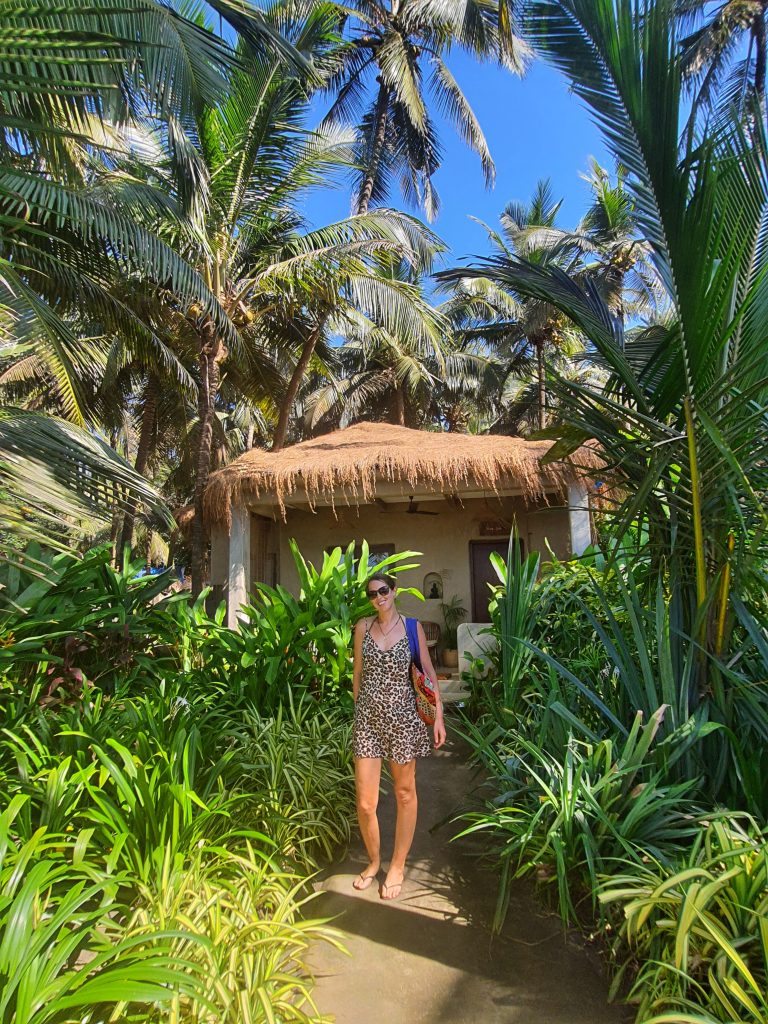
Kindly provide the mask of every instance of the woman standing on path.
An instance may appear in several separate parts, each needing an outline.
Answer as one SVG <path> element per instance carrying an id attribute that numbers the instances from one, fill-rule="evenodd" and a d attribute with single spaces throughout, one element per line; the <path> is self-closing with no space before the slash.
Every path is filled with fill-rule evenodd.
<path id="1" fill-rule="evenodd" d="M 430 754 L 430 731 L 417 714 L 414 689 L 410 677 L 411 653 L 404 619 L 395 606 L 396 584 L 393 577 L 375 573 L 367 581 L 367 594 L 377 614 L 357 622 L 354 637 L 353 695 L 355 703 L 353 737 L 358 819 L 361 833 L 370 861 L 352 885 L 359 890 L 367 889 L 377 876 L 381 866 L 379 826 L 377 812 L 382 758 L 389 760 L 393 780 L 397 809 L 394 849 L 388 872 L 379 893 L 382 899 L 397 899 L 403 883 L 406 859 L 412 843 L 417 819 L 416 759 Z M 417 627 L 421 668 L 435 684 L 437 714 L 433 729 L 435 749 L 443 745 L 446 736 L 441 698 L 421 623 Z"/>

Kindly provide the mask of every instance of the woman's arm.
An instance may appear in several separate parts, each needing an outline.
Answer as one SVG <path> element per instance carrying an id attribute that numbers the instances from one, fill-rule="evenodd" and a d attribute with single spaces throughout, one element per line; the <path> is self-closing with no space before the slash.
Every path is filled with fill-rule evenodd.
<path id="1" fill-rule="evenodd" d="M 424 632 L 421 623 L 417 621 L 417 632 L 421 665 L 424 672 L 433 681 L 436 700 L 436 717 L 434 725 L 434 743 L 436 749 L 442 746 L 446 738 L 446 732 L 444 722 L 443 704 L 436 672 L 432 663 Z"/>
<path id="2" fill-rule="evenodd" d="M 362 619 L 355 625 L 353 648 L 354 653 L 352 686 L 353 690 L 353 699 L 356 703 L 358 697 L 362 673 L 362 652 L 363 640 L 367 624 L 367 619 Z"/>

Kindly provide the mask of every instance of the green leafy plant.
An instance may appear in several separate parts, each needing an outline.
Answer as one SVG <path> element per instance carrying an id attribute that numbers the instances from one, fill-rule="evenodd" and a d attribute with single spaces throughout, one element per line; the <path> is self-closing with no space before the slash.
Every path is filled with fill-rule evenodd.
<path id="1" fill-rule="evenodd" d="M 173 953 L 182 963 L 193 962 L 195 975 L 205 980 L 195 991 L 176 991 L 170 1011 L 179 1019 L 193 1021 L 212 1018 L 225 1024 L 269 1024 L 277 1020 L 292 1024 L 322 1024 L 311 1000 L 312 982 L 304 958 L 310 944 L 325 941 L 340 947 L 339 933 L 323 919 L 307 917 L 306 908 L 316 894 L 306 895 L 306 878 L 280 870 L 269 857 L 249 842 L 246 834 L 235 850 L 199 844 L 183 862 L 167 857 L 159 867 L 157 875 L 140 888 L 141 904 L 126 926 L 126 934 L 137 939 L 160 928 L 174 935 Z"/>
<path id="2" fill-rule="evenodd" d="M 457 630 L 459 625 L 466 617 L 468 613 L 466 608 L 462 606 L 461 601 L 458 595 L 453 595 L 452 597 L 440 603 L 439 607 L 443 616 L 445 627 L 444 639 L 446 648 L 453 650 L 457 650 Z"/>
<path id="3" fill-rule="evenodd" d="M 169 584 L 169 576 L 138 576 L 140 565 L 126 562 L 120 571 L 112 566 L 109 546 L 100 546 L 79 557 L 69 552 L 46 557 L 34 546 L 17 565 L 3 567 L 0 588 L 0 673 L 12 671 L 25 686 L 37 687 L 46 698 L 79 696 L 85 682 L 114 688 L 118 679 L 135 677 L 145 666 L 144 656 L 153 639 L 164 630 L 163 610 L 152 604 Z M 36 564 L 47 561 L 46 575 L 40 578 L 36 567 L 28 568 L 29 558 Z"/>
<path id="4" fill-rule="evenodd" d="M 3 1017 L 24 1024 L 59 1024 L 63 1020 L 97 1020 L 121 1007 L 150 1014 L 157 1007 L 171 1004 L 180 997 L 197 1000 L 204 995 L 203 974 L 194 959 L 176 948 L 173 932 L 152 926 L 137 936 L 126 931 L 123 923 L 130 909 L 119 896 L 130 887 L 130 877 L 120 872 L 106 872 L 94 864 L 90 830 L 69 836 L 52 833 L 41 827 L 25 842 L 14 838 L 14 820 L 26 801 L 17 795 L 0 816 L 0 972 L 3 978 L 0 1008 Z M 186 953 L 197 940 L 192 935 Z"/>
<path id="5" fill-rule="evenodd" d="M 510 536 L 506 562 L 495 552 L 491 554 L 491 561 L 501 584 L 495 589 L 490 611 L 495 632 L 499 642 L 499 676 L 481 681 L 487 707 L 498 722 L 504 725 L 511 723 L 516 717 L 532 657 L 528 643 L 536 624 L 535 591 L 540 562 L 540 555 L 534 551 L 523 559 L 520 540 L 514 531 Z"/>
<path id="6" fill-rule="evenodd" d="M 242 755 L 243 786 L 253 795 L 242 811 L 253 827 L 269 837 L 279 858 L 291 868 L 308 872 L 316 869 L 320 858 L 328 861 L 349 839 L 355 803 L 349 716 L 337 709 L 316 711 L 306 707 L 296 710 L 280 710 L 273 719 L 262 719 L 249 715 L 245 722 Z"/>
<path id="7" fill-rule="evenodd" d="M 460 834 L 488 833 L 496 839 L 501 878 L 494 925 L 499 929 L 507 912 L 510 879 L 534 874 L 542 883 L 555 885 L 557 902 L 563 922 L 576 922 L 584 918 L 584 900 L 592 911 L 597 908 L 595 892 L 600 874 L 609 873 L 614 864 L 628 857 L 640 861 L 649 854 L 669 863 L 695 832 L 697 811 L 691 800 L 694 781 L 668 786 L 648 766 L 648 755 L 664 714 L 660 708 L 645 725 L 639 711 L 627 737 L 620 746 L 609 739 L 586 742 L 570 738 L 560 756 L 545 753 L 514 730 L 508 730 L 503 744 L 490 748 L 479 730 L 468 735 L 494 777 L 493 787 L 498 791 L 484 811 L 467 813 L 464 817 L 473 823 Z"/>
<path id="8" fill-rule="evenodd" d="M 609 587 L 593 573 L 588 596 L 583 593 L 575 597 L 591 635 L 595 638 L 597 655 L 590 665 L 582 651 L 574 656 L 558 643 L 560 659 L 533 643 L 529 647 L 563 678 L 571 697 L 567 703 L 589 730 L 627 735 L 627 725 L 638 709 L 648 717 L 661 705 L 667 707 L 655 752 L 657 762 L 672 779 L 700 777 L 711 798 L 763 814 L 766 809 L 766 785 L 759 766 L 764 764 L 763 749 L 768 738 L 768 702 L 763 688 L 754 685 L 767 664 L 768 647 L 753 614 L 736 601 L 741 627 L 733 635 L 741 644 L 738 666 L 710 656 L 707 660 L 710 690 L 702 693 L 698 686 L 701 648 L 695 638 L 683 631 L 673 583 L 658 575 L 653 591 L 642 567 L 638 573 L 628 565 L 611 573 Z M 544 640 L 552 651 L 556 647 L 550 635 Z"/>
<path id="9" fill-rule="evenodd" d="M 370 574 L 367 543 L 363 541 L 359 558 L 352 543 L 344 553 L 340 547 L 323 555 L 323 563 L 318 569 L 303 558 L 293 540 L 291 546 L 300 584 L 299 594 L 295 598 L 285 587 L 257 584 L 252 603 L 245 608 L 246 622 L 240 631 L 243 650 L 240 661 L 257 682 L 260 692 L 252 697 L 263 712 L 270 714 L 279 706 L 307 691 L 320 701 L 339 700 L 345 696 L 351 675 L 351 643 L 354 624 L 369 608 L 364 586 Z M 416 567 L 410 560 L 416 552 L 404 552 L 389 556 L 376 565 L 379 570 L 395 574 Z"/>
<path id="10" fill-rule="evenodd" d="M 685 858 L 675 864 L 634 864 L 601 883 L 600 900 L 604 906 L 621 908 L 624 917 L 614 944 L 614 954 L 625 966 L 638 957 L 641 964 L 629 995 L 638 1005 L 638 1018 L 650 1024 L 710 1024 L 762 1024 L 768 1012 L 768 858 L 765 835 L 747 818 L 721 813 L 699 830 Z"/>

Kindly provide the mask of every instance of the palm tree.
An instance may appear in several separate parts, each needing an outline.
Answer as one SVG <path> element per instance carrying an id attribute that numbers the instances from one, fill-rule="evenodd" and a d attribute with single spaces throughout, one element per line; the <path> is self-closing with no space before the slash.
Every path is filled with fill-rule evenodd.
<path id="1" fill-rule="evenodd" d="M 592 193 L 591 205 L 574 231 L 559 229 L 553 224 L 525 226 L 517 235 L 517 251 L 524 256 L 530 251 L 557 257 L 560 263 L 573 269 L 579 263 L 598 288 L 617 319 L 619 328 L 623 330 L 626 317 L 652 319 L 663 315 L 663 292 L 650 260 L 650 248 L 638 235 L 632 194 L 625 188 L 626 169 L 618 166 L 615 181 L 593 158 L 588 174 L 584 175 Z"/>
<path id="2" fill-rule="evenodd" d="M 342 7 L 347 40 L 338 57 L 339 66 L 326 87 L 337 92 L 326 123 L 357 123 L 357 174 L 352 207 L 359 213 L 367 212 L 372 201 L 381 204 L 390 193 L 392 178 L 398 179 L 405 198 L 422 207 L 431 221 L 437 215 L 439 201 L 432 179 L 441 163 L 440 143 L 427 107 L 430 92 L 438 108 L 453 122 L 458 133 L 479 155 L 487 183 L 493 183 L 495 170 L 485 137 L 466 97 L 443 59 L 454 44 L 482 59 L 497 58 L 516 73 L 523 73 L 528 49 L 514 33 L 510 6 L 502 0 L 353 0 Z"/>
<path id="3" fill-rule="evenodd" d="M 77 336 L 89 343 L 85 353 L 89 358 L 68 367 L 41 346 L 33 346 L 29 355 L 23 345 L 9 350 L 5 360 L 0 359 L 0 396 L 18 407 L 42 409 L 79 422 L 81 416 L 89 428 L 122 440 L 123 457 L 130 458 L 137 474 L 146 479 L 154 479 L 150 469 L 155 465 L 158 448 L 167 432 L 175 434 L 176 458 L 180 455 L 178 426 L 183 437 L 186 412 L 197 403 L 197 388 L 192 372 L 196 350 L 193 334 L 173 297 L 144 278 L 128 281 L 112 288 L 110 293 L 146 331 L 146 339 L 140 333 L 138 344 L 120 320 L 109 333 L 104 322 L 81 318 L 72 324 Z M 138 503 L 136 496 L 127 495 L 124 504 L 121 527 L 118 514 L 114 534 L 116 563 L 121 566 L 125 547 L 131 548 Z M 70 413 L 66 400 L 70 393 L 70 382 L 84 400 Z M 175 226 L 172 220 L 165 223 L 164 231 Z"/>
<path id="4" fill-rule="evenodd" d="M 430 356 L 440 349 L 438 339 L 426 345 L 410 345 L 361 316 L 357 323 L 348 323 L 345 329 L 346 339 L 334 354 L 337 371 L 329 377 L 326 371 L 323 381 L 309 380 L 307 392 L 303 397 L 307 426 L 310 432 L 335 426 L 346 426 L 361 420 L 386 421 L 419 428 L 424 425 L 425 409 L 438 382 L 438 361 L 445 367 L 444 358 L 435 361 Z"/>
<path id="5" fill-rule="evenodd" d="M 358 330 L 383 332 L 408 347 L 439 350 L 442 322 L 411 278 L 429 271 L 435 254 L 444 248 L 443 244 L 417 221 L 392 211 L 379 210 L 372 213 L 356 215 L 340 227 L 358 237 L 360 242 L 335 249 L 342 260 L 333 264 L 321 277 L 315 276 L 303 298 L 304 310 L 311 320 L 303 333 L 292 373 L 280 406 L 272 450 L 280 450 L 285 442 L 289 417 L 317 346 L 327 331 L 345 335 Z M 283 313 L 290 311 L 292 306 L 282 303 Z M 295 327 L 298 317 L 295 310 L 291 316 Z M 393 266 L 399 267 L 402 272 L 393 272 Z"/>
<path id="6" fill-rule="evenodd" d="M 431 237 L 412 219 L 382 211 L 302 234 L 296 207 L 299 196 L 349 159 L 348 138 L 336 131 L 309 133 L 303 129 L 312 81 L 284 71 L 269 57 L 250 60 L 242 53 L 243 67 L 232 75 L 227 99 L 198 113 L 196 129 L 201 195 L 194 237 L 178 238 L 179 248 L 200 273 L 226 318 L 228 333 L 207 308 L 189 306 L 187 319 L 196 336 L 198 400 L 192 567 L 193 590 L 198 593 L 202 585 L 204 547 L 203 498 L 210 470 L 222 369 L 237 365 L 241 380 L 252 382 L 251 400 L 270 395 L 279 409 L 273 447 L 283 445 L 294 398 L 306 367 L 323 335 L 331 310 L 356 302 L 380 323 L 408 321 L 413 309 L 407 290 L 373 272 L 369 259 L 377 253 L 394 253 L 418 263 L 435 249 Z M 326 5 L 284 3 L 270 8 L 269 21 L 301 52 L 311 57 L 314 76 L 335 43 L 335 10 Z M 290 365 L 288 385 L 280 373 L 286 361 Z M 416 330 L 435 330 L 422 324 Z"/>
<path id="7" fill-rule="evenodd" d="M 223 93 L 235 62 L 232 47 L 164 2 L 103 0 L 77 9 L 36 0 L 29 5 L 2 4 L 4 38 L 0 64 L 0 331 L 7 342 L 55 383 L 57 407 L 72 425 L 12 410 L 1 410 L 3 441 L 12 447 L 0 450 L 0 489 L 3 515 L 16 515 L 13 503 L 23 499 L 42 511 L 37 529 L 54 541 L 63 516 L 106 512 L 114 494 L 151 495 L 143 480 L 103 444 L 72 424 L 86 424 L 93 363 L 102 368 L 107 355 L 98 338 L 81 332 L 84 317 L 94 317 L 107 334 L 116 329 L 137 348 L 157 346 L 154 334 L 116 294 L 112 286 L 127 275 L 160 283 L 182 302 L 198 301 L 220 323 L 222 312 L 197 274 L 153 230 L 151 221 L 169 202 L 157 188 L 115 171 L 115 156 L 139 123 L 157 123 L 172 154 L 179 184 L 195 178 L 177 129 L 203 99 L 216 103 Z M 305 61 L 267 25 L 261 14 L 226 0 L 214 0 L 213 6 L 252 48 L 276 50 L 301 67 Z M 112 458 L 116 485 L 108 484 Z"/>
<path id="8" fill-rule="evenodd" d="M 639 519 L 649 533 L 654 558 L 671 571 L 680 631 L 697 639 L 699 652 L 722 652 L 732 617 L 731 594 L 745 591 L 757 558 L 764 555 L 766 516 L 762 498 L 768 486 L 764 442 L 768 411 L 768 361 L 763 316 L 768 288 L 765 274 L 766 148 L 760 117 L 742 126 L 715 122 L 695 136 L 678 134 L 684 76 L 671 4 L 661 0 L 531 0 L 529 11 L 532 40 L 550 60 L 567 74 L 576 93 L 592 108 L 619 163 L 627 168 L 626 186 L 632 194 L 638 227 L 648 241 L 656 273 L 664 288 L 669 308 L 668 318 L 623 347 L 614 317 L 598 289 L 549 267 L 518 258 L 499 271 L 498 278 L 516 292 L 551 302 L 581 328 L 610 372 L 605 388 L 574 387 L 559 416 L 560 452 L 575 451 L 584 440 L 596 440 L 626 489 L 618 511 L 617 530 Z M 692 708 L 705 694 L 703 654 L 689 693 Z"/>
<path id="9" fill-rule="evenodd" d="M 457 283 L 453 293 L 441 308 L 452 324 L 457 354 L 462 360 L 464 372 L 455 389 L 457 397 L 452 397 L 450 389 L 441 397 L 450 411 L 460 395 L 459 407 L 474 431 L 525 436 L 542 429 L 542 411 L 550 419 L 557 415 L 558 396 L 550 387 L 552 370 L 569 379 L 580 380 L 586 375 L 580 359 L 585 340 L 563 317 L 549 318 L 545 365 L 541 366 L 537 351 L 519 329 L 525 320 L 524 304 L 516 297 L 487 278 L 465 278 Z M 542 373 L 544 388 L 543 403 L 541 393 Z"/>
<path id="10" fill-rule="evenodd" d="M 501 231 L 486 229 L 497 255 L 478 259 L 472 266 L 442 272 L 435 276 L 441 284 L 457 290 L 450 307 L 450 314 L 461 337 L 476 344 L 480 344 L 506 362 L 506 377 L 536 376 L 536 415 L 539 429 L 543 429 L 547 421 L 547 356 L 560 350 L 574 352 L 579 340 L 568 321 L 553 304 L 540 297 L 521 296 L 508 286 L 505 268 L 517 261 L 523 252 L 530 263 L 543 267 L 559 265 L 574 270 L 579 257 L 552 246 L 551 239 L 556 235 L 555 222 L 562 202 L 554 202 L 549 181 L 540 181 L 529 204 L 510 203 L 500 217 Z"/>
<path id="11" fill-rule="evenodd" d="M 683 68 L 686 74 L 697 86 L 694 114 L 699 103 L 707 107 L 721 89 L 726 72 L 731 71 L 730 80 L 722 94 L 727 110 L 735 109 L 740 114 L 747 108 L 750 96 L 756 96 L 761 107 L 765 108 L 766 64 L 768 53 L 766 20 L 768 16 L 768 4 L 763 0 L 726 0 L 714 4 L 705 0 L 676 0 L 675 6 L 681 25 L 690 31 L 681 41 Z M 746 48 L 746 57 L 738 59 Z"/>
<path id="12" fill-rule="evenodd" d="M 357 304 L 340 307 L 330 326 L 331 331 L 345 340 L 332 354 L 331 364 L 321 380 L 309 380 L 303 398 L 309 431 L 347 425 L 361 419 L 386 420 L 402 425 L 423 426 L 438 387 L 454 373 L 448 346 L 449 324 L 424 296 L 425 265 L 416 268 L 408 261 L 380 257 L 375 264 L 375 280 L 408 297 L 410 316 L 406 318 L 383 317 L 371 318 Z"/>

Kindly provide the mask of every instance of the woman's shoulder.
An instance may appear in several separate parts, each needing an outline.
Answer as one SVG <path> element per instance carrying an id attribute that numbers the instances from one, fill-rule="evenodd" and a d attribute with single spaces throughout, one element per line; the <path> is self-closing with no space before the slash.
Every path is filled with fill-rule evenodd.
<path id="1" fill-rule="evenodd" d="M 367 631 L 372 624 L 376 617 L 377 616 L 365 616 L 358 620 L 355 626 L 355 634 L 363 633 Z"/>

